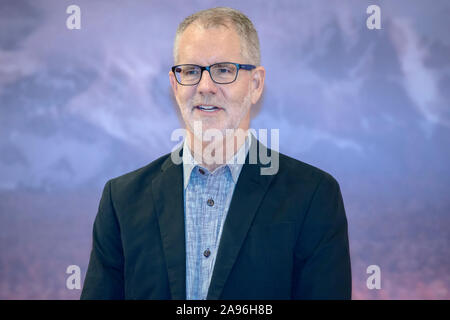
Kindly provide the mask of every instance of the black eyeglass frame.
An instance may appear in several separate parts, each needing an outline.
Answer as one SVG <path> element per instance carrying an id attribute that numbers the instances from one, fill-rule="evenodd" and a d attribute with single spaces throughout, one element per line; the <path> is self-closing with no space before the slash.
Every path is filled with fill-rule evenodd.
<path id="1" fill-rule="evenodd" d="M 220 63 L 216 63 L 209 66 L 202 66 L 194 64 L 186 64 L 176 65 L 171 68 L 171 69 L 175 76 L 176 81 L 181 85 L 186 86 L 192 86 L 196 85 L 201 81 L 203 74 L 204 71 L 207 70 L 209 74 L 212 81 L 217 84 L 228 84 L 233 83 L 237 79 L 239 72 L 240 69 L 247 70 L 252 70 L 256 68 L 256 66 L 254 65 L 246 64 L 242 64 L 230 62 L 218 62 Z M 236 66 L 236 73 L 235 78 L 231 81 L 223 83 L 224 82 L 219 82 L 215 81 L 211 75 L 211 70 L 210 72 L 211 67 L 216 66 L 214 65 L 219 65 L 222 64 L 232 64 Z M 182 84 L 178 79 L 176 75 L 175 70 L 177 67 L 181 67 L 182 66 L 192 66 L 199 67 L 201 71 L 200 76 L 197 82 L 192 84 Z"/>

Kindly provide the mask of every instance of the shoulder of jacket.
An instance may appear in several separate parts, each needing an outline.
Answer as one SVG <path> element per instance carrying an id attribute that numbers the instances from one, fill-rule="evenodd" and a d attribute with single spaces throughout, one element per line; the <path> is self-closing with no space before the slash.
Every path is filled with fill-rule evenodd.
<path id="1" fill-rule="evenodd" d="M 329 173 L 317 167 L 297 159 L 291 157 L 281 153 L 279 153 L 280 160 L 279 161 L 280 168 L 279 170 L 279 174 L 288 176 L 292 178 L 297 179 L 307 180 L 313 182 L 318 183 L 324 180 L 329 183 L 337 183 L 336 179 Z"/>
<path id="2" fill-rule="evenodd" d="M 110 179 L 108 182 L 112 184 L 116 188 L 127 188 L 133 185 L 140 185 L 148 183 L 152 183 L 151 182 L 161 170 L 163 164 L 171 154 L 167 153 L 159 158 L 144 166 L 127 173 L 121 175 L 117 177 Z"/>

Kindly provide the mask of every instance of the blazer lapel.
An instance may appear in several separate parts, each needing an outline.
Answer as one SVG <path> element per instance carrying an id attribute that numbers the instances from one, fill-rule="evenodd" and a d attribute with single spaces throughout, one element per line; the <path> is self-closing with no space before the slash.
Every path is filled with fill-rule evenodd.
<path id="1" fill-rule="evenodd" d="M 263 145 L 252 135 L 252 139 L 251 148 L 242 169 L 234 191 L 229 210 L 224 225 L 209 289 L 207 299 L 219 299 L 230 272 L 238 256 L 240 249 L 243 244 L 258 207 L 264 196 L 274 175 L 261 175 L 260 169 L 262 166 L 257 155 L 257 164 L 249 164 L 249 154 L 255 155 L 257 151 L 263 152 L 267 152 L 267 148 Z"/>
<path id="2" fill-rule="evenodd" d="M 175 165 L 169 156 L 162 165 L 160 174 L 152 181 L 152 193 L 155 206 L 157 213 L 161 237 L 166 263 L 172 299 L 179 300 L 186 300 L 185 277 L 186 279 L 185 238 L 184 212 L 183 181 L 183 170 L 182 165 Z M 180 148 L 173 152 L 180 152 Z"/>

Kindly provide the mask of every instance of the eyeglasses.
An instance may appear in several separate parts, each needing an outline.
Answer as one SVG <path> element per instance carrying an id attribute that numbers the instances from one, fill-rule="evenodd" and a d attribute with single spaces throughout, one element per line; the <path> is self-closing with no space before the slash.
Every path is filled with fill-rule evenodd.
<path id="1" fill-rule="evenodd" d="M 173 66 L 172 70 L 178 83 L 185 86 L 190 86 L 197 85 L 200 81 L 202 77 L 204 69 L 208 71 L 213 82 L 220 84 L 228 84 L 234 82 L 237 78 L 239 69 L 247 70 L 251 70 L 257 67 L 256 66 L 247 64 L 242 64 L 227 62 L 223 62 L 217 63 L 205 67 L 193 64 L 185 64 Z"/>

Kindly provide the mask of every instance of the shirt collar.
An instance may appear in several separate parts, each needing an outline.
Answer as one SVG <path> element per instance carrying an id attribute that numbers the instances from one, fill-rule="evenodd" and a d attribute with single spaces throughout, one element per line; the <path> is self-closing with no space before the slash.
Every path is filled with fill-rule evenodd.
<path id="1" fill-rule="evenodd" d="M 252 141 L 251 136 L 250 130 L 248 130 L 246 139 L 234 156 L 226 163 L 230 170 L 233 181 L 236 184 L 242 167 L 245 160 Z M 187 142 L 187 140 L 185 137 L 183 145 L 183 152 L 182 156 L 184 181 L 184 189 L 187 188 L 192 171 L 196 166 L 204 168 L 200 165 L 198 163 L 193 156 Z M 216 170 L 221 167 L 220 165 Z"/>

